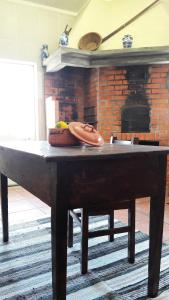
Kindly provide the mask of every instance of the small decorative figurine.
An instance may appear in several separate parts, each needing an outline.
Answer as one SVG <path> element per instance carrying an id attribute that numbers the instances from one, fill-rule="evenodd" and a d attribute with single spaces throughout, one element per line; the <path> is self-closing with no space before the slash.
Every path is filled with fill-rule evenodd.
<path id="1" fill-rule="evenodd" d="M 43 63 L 49 56 L 48 49 L 48 45 L 47 44 L 43 44 L 41 48 L 41 57 L 42 65 Z"/>
<path id="2" fill-rule="evenodd" d="M 69 28 L 68 30 L 68 26 L 67 24 L 64 31 L 61 35 L 59 41 L 59 46 L 64 46 L 64 47 L 68 46 L 68 41 L 69 41 L 68 37 L 72 29 L 73 28 Z"/>
<path id="3" fill-rule="evenodd" d="M 126 48 L 131 48 L 132 47 L 133 37 L 131 35 L 127 34 L 128 35 L 124 35 L 123 39 L 122 37 L 123 47 Z"/>

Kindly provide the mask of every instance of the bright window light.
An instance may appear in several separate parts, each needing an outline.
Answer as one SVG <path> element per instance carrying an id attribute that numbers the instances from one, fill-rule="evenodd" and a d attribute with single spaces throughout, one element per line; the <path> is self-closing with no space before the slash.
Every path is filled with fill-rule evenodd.
<path id="1" fill-rule="evenodd" d="M 32 63 L 3 60 L 0 60 L 0 140 L 32 140 L 36 138 L 36 127 L 37 121 L 36 122 L 37 113 L 36 106 L 37 102 L 36 91 L 36 65 Z"/>

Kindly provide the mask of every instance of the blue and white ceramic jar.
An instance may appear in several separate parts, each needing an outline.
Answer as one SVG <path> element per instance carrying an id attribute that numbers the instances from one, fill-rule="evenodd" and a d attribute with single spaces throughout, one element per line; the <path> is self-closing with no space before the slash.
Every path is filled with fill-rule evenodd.
<path id="1" fill-rule="evenodd" d="M 131 35 L 127 34 L 128 35 L 124 35 L 124 37 L 122 39 L 123 44 L 123 48 L 131 48 L 132 47 L 133 37 Z"/>
<path id="2" fill-rule="evenodd" d="M 61 35 L 59 41 L 59 46 L 65 47 L 68 46 L 69 38 L 68 37 L 72 29 L 73 28 L 68 28 L 68 24 L 67 24 L 64 31 Z"/>
<path id="3" fill-rule="evenodd" d="M 43 64 L 45 60 L 49 57 L 48 46 L 47 44 L 43 44 L 41 48 L 41 60 L 42 64 Z"/>
<path id="4" fill-rule="evenodd" d="M 69 42 L 68 37 L 68 35 L 64 32 L 63 32 L 60 37 L 59 42 L 59 46 L 66 46 L 64 47 L 68 46 L 68 40 Z"/>

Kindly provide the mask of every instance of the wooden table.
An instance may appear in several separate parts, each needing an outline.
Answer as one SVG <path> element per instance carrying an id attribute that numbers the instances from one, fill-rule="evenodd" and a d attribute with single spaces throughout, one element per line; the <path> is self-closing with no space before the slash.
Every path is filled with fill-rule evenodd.
<path id="1" fill-rule="evenodd" d="M 138 198 L 150 196 L 150 237 L 149 258 L 148 281 L 148 296 L 152 297 L 156 297 L 158 293 L 161 250 L 163 226 L 165 193 L 167 152 L 169 154 L 169 148 L 163 147 L 131 145 L 133 146 L 111 145 L 107 144 L 102 147 L 93 147 L 89 146 L 57 148 L 52 147 L 46 142 L 13 142 L 9 143 L 0 143 L 1 196 L 3 228 L 3 238 L 4 242 L 8 242 L 8 203 L 7 176 L 15 181 L 51 207 L 52 245 L 52 268 L 53 300 L 66 300 L 66 278 L 67 256 L 67 213 L 69 208 L 103 206 L 110 206 L 121 199 L 132 198 Z"/>

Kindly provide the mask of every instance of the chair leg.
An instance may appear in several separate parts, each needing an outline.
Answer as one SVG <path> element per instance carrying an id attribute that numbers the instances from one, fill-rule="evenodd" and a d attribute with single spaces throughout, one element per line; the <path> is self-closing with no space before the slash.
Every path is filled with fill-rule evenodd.
<path id="1" fill-rule="evenodd" d="M 108 217 L 108 223 L 109 229 L 114 229 L 114 212 L 113 210 L 112 215 L 111 213 Z M 113 233 L 109 235 L 109 241 L 112 242 L 114 241 L 114 233 Z"/>
<path id="2" fill-rule="evenodd" d="M 83 209 L 81 209 L 81 223 L 82 229 L 81 246 L 81 274 L 86 274 L 88 270 L 88 230 L 89 218 L 87 210 Z"/>
<path id="3" fill-rule="evenodd" d="M 68 214 L 68 246 L 69 248 L 73 247 L 73 219 L 69 211 Z"/>
<path id="4" fill-rule="evenodd" d="M 128 225 L 130 226 L 130 230 L 128 234 L 128 259 L 129 263 L 134 263 L 135 259 L 135 200 L 133 200 L 132 202 L 131 200 L 131 205 L 129 209 L 128 210 Z"/>

